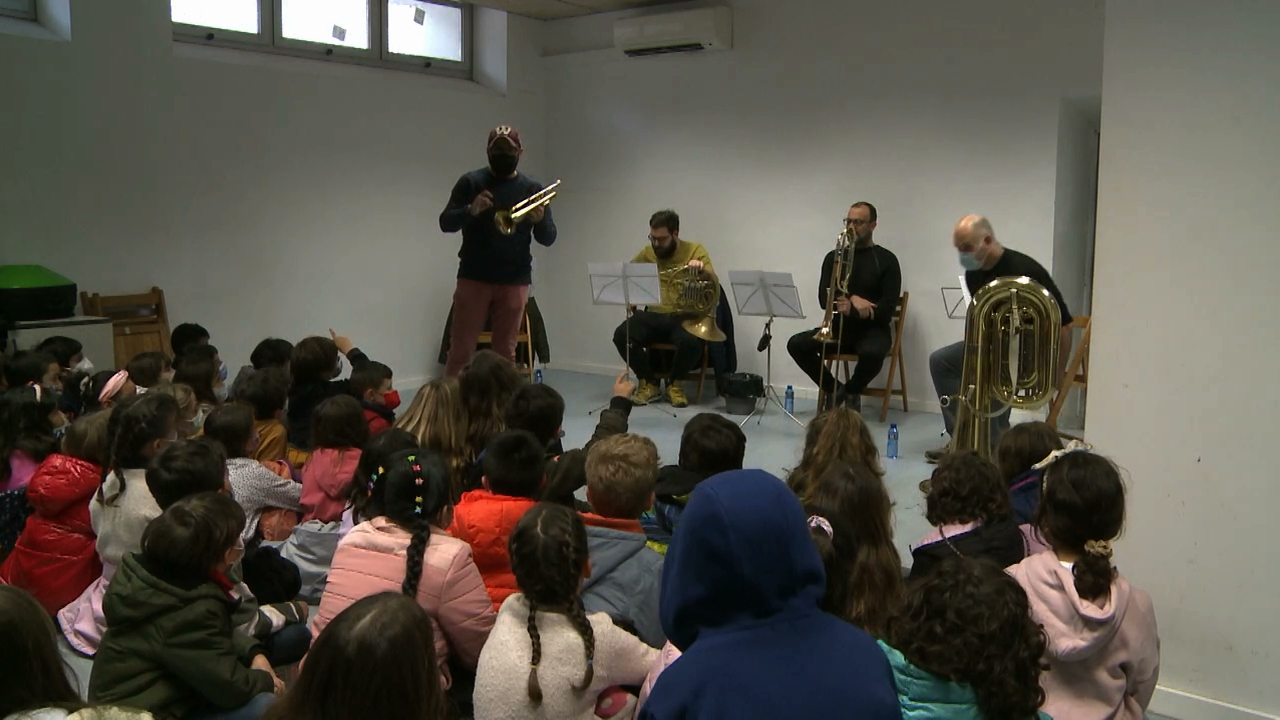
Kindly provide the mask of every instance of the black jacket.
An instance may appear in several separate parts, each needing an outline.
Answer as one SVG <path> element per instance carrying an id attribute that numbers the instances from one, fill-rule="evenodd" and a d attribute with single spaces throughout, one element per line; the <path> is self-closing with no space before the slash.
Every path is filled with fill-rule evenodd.
<path id="1" fill-rule="evenodd" d="M 311 450 L 311 424 L 313 411 L 320 403 L 329 398 L 344 394 L 350 394 L 350 379 L 334 380 L 333 381 L 296 384 L 289 390 L 287 419 L 289 445 L 305 450 Z M 353 348 L 347 355 L 353 372 L 366 366 L 372 361 L 359 348 Z"/>
<path id="2" fill-rule="evenodd" d="M 980 526 L 974 530 L 916 548 L 912 553 L 913 561 L 909 579 L 916 580 L 926 575 L 948 558 L 958 556 L 991 560 L 1003 568 L 1019 563 L 1025 558 L 1025 543 L 1015 518 L 1004 520 Z"/>
<path id="3" fill-rule="evenodd" d="M 585 464 L 587 452 L 598 441 L 609 436 L 627 433 L 629 414 L 633 406 L 629 398 L 613 397 L 608 408 L 601 412 L 600 418 L 592 437 L 582 448 L 565 451 L 550 459 L 546 468 L 546 481 L 541 501 L 554 502 L 581 509 L 576 499 L 576 492 L 586 486 Z M 559 445 L 557 440 L 553 445 Z"/>

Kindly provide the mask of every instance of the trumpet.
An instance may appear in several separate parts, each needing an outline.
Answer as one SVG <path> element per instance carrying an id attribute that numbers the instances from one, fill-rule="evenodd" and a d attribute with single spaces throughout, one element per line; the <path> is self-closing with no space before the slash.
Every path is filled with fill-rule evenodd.
<path id="1" fill-rule="evenodd" d="M 516 226 L 530 213 L 537 208 L 547 206 L 558 193 L 557 189 L 561 184 L 561 180 L 557 180 L 545 188 L 515 205 L 509 210 L 498 210 L 495 214 L 495 222 L 498 230 L 503 234 L 508 236 L 514 234 Z"/>

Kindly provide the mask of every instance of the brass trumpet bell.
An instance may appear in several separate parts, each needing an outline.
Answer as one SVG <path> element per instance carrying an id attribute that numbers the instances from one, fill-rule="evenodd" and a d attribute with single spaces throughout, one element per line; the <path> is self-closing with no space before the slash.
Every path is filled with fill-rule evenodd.
<path id="1" fill-rule="evenodd" d="M 524 217 L 536 209 L 547 205 L 559 194 L 557 189 L 561 184 L 561 180 L 557 180 L 545 188 L 519 203 L 509 210 L 498 210 L 495 214 L 495 223 L 499 231 L 504 235 L 513 235 L 518 224 L 523 221 Z"/>

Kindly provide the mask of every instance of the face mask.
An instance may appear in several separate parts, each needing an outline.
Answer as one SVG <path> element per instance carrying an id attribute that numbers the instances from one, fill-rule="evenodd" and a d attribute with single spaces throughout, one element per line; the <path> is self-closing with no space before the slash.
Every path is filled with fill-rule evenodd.
<path id="1" fill-rule="evenodd" d="M 162 379 L 167 382 L 172 382 L 175 376 L 175 371 L 171 369 L 162 373 Z"/>
<path id="2" fill-rule="evenodd" d="M 81 372 L 89 374 L 92 374 L 94 370 L 94 365 L 87 357 L 83 357 L 83 359 L 70 369 L 74 372 Z"/>
<path id="3" fill-rule="evenodd" d="M 969 253 L 961 252 L 959 255 L 959 261 L 962 267 L 967 271 L 976 271 L 981 269 L 983 265 L 982 261 L 978 259 L 975 253 Z"/>
<path id="4" fill-rule="evenodd" d="M 226 402 L 228 395 L 228 389 L 226 384 L 214 387 L 214 394 L 219 402 Z"/>
<path id="5" fill-rule="evenodd" d="M 69 423 L 64 423 L 53 429 L 53 437 L 58 440 L 61 441 L 67 432 L 69 427 Z"/>
<path id="6" fill-rule="evenodd" d="M 401 399 L 398 390 L 394 390 L 383 394 L 383 403 L 387 409 L 393 411 L 401 405 Z"/>
<path id="7" fill-rule="evenodd" d="M 196 416 L 191 421 L 193 436 L 201 431 L 206 415 L 206 411 L 204 406 L 201 406 L 198 411 Z"/>
<path id="8" fill-rule="evenodd" d="M 489 163 L 491 171 L 497 176 L 501 178 L 506 178 L 516 171 L 519 161 L 519 157 L 515 155 L 503 154 L 495 154 L 489 156 Z"/>
<path id="9" fill-rule="evenodd" d="M 339 357 L 337 365 L 334 369 L 332 377 L 335 379 L 341 376 L 344 370 L 344 365 L 341 357 Z"/>
<path id="10" fill-rule="evenodd" d="M 220 365 L 219 372 L 219 379 L 225 383 L 228 378 L 229 374 L 228 368 L 224 363 Z"/>

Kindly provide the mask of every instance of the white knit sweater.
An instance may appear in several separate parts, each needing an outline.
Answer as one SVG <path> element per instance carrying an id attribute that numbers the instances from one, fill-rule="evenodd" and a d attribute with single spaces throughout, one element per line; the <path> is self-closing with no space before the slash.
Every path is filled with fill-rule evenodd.
<path id="1" fill-rule="evenodd" d="M 102 485 L 101 492 L 92 497 L 89 504 L 90 517 L 96 536 L 96 549 L 103 563 L 117 567 L 125 554 L 140 552 L 142 535 L 150 521 L 161 514 L 161 510 L 152 496 L 146 482 L 146 471 L 142 469 L 123 470 L 125 481 L 124 493 L 120 493 L 120 482 L 115 472 L 109 474 Z M 100 498 L 113 498 L 112 502 L 103 502 Z"/>
<path id="2" fill-rule="evenodd" d="M 541 705 L 534 707 L 528 696 L 527 687 L 532 647 L 527 627 L 528 607 L 523 595 L 516 593 L 504 602 L 479 660 L 474 696 L 475 720 L 498 720 L 540 718 L 560 720 L 593 718 L 597 697 L 602 690 L 615 685 L 640 685 L 659 656 L 659 651 L 650 647 L 633 635 L 619 628 L 603 613 L 588 615 L 595 636 L 594 681 L 582 692 L 572 689 L 582 681 L 585 668 L 584 644 L 566 616 L 540 611 L 536 616 L 542 651 L 538 672 L 543 698 Z"/>

